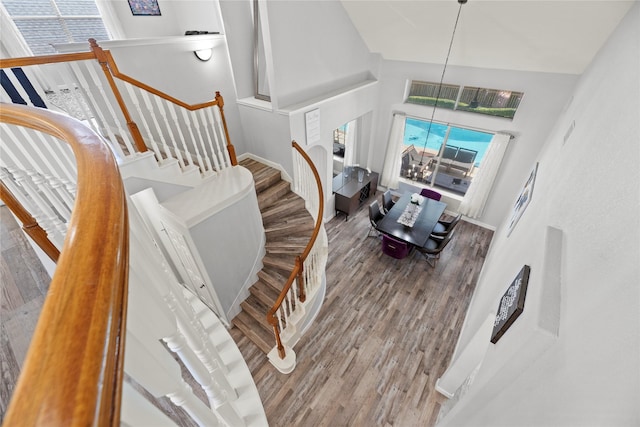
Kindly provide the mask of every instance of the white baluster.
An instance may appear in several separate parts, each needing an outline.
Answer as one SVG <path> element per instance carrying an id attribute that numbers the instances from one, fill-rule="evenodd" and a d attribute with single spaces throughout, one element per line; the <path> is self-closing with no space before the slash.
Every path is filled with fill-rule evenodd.
<path id="1" fill-rule="evenodd" d="M 110 101 L 111 97 L 108 96 L 103 87 L 102 82 L 90 64 L 84 68 L 88 73 L 91 79 L 91 85 L 89 84 L 77 63 L 74 62 L 69 64 L 76 77 L 84 90 L 91 105 L 96 113 L 103 131 L 106 132 L 111 148 L 122 158 L 126 158 L 129 154 L 125 154 L 119 142 L 120 138 L 124 142 L 125 146 L 130 154 L 135 152 L 129 138 L 128 132 L 123 131 Z M 114 133 L 110 123 L 107 119 L 102 107 L 106 109 L 120 133 L 119 137 Z M 100 99 L 97 98 L 92 88 L 97 88 Z"/>
<path id="2" fill-rule="evenodd" d="M 66 210 L 70 212 L 73 210 L 75 196 L 68 191 L 67 186 L 65 182 L 55 177 L 45 176 L 45 177 L 58 196 L 61 201 L 64 205 Z"/>
<path id="3" fill-rule="evenodd" d="M 193 165 L 192 157 L 185 140 L 181 127 L 181 123 L 178 119 L 177 113 L 175 111 L 178 107 L 173 104 L 167 103 L 167 108 L 169 112 L 174 123 L 178 138 L 182 145 L 183 154 L 186 158 L 186 162 L 189 165 Z"/>
<path id="4" fill-rule="evenodd" d="M 183 122 L 186 128 L 189 133 L 190 140 L 194 150 L 198 164 L 198 167 L 203 175 L 205 171 L 205 166 L 199 149 L 198 142 L 195 137 L 193 131 L 194 126 L 191 122 L 189 113 L 186 109 L 179 107 L 175 106 L 174 108 L 179 108 L 182 114 Z"/>
<path id="5" fill-rule="evenodd" d="M 127 83 L 123 83 L 126 88 L 129 95 L 130 100 L 134 105 L 138 113 L 139 119 L 142 123 L 144 129 L 146 133 L 146 137 L 145 140 L 149 141 L 149 142 L 158 162 L 162 161 L 162 155 L 154 139 L 154 137 L 147 122 L 145 115 L 142 109 L 138 98 L 131 85 Z"/>
<path id="6" fill-rule="evenodd" d="M 3 173 L 2 179 L 14 196 L 33 217 L 47 234 L 49 239 L 58 249 L 62 248 L 62 244 L 64 240 L 64 234 L 59 234 L 56 224 L 51 220 L 55 218 L 42 211 L 40 204 L 41 200 L 34 187 L 27 177 L 26 173 L 7 166 L 6 170 L 9 174 Z"/>
<path id="7" fill-rule="evenodd" d="M 209 338 L 204 328 L 192 307 L 184 298 L 181 291 L 182 285 L 177 285 L 164 297 L 169 306 L 176 316 L 178 327 L 185 336 L 189 345 L 206 367 L 209 372 L 213 374 L 216 370 L 221 370 L 223 374 L 227 374 L 228 370 L 219 353 Z"/>
<path id="8" fill-rule="evenodd" d="M 218 106 L 213 106 L 207 110 L 211 116 L 212 129 L 212 133 L 214 137 L 216 148 L 217 155 L 218 159 L 221 169 L 223 169 L 230 166 L 230 161 L 226 147 L 226 140 L 224 132 L 220 124 L 221 117 Z"/>
<path id="9" fill-rule="evenodd" d="M 178 333 L 164 339 L 170 349 L 180 356 L 180 358 L 193 377 L 200 385 L 207 395 L 211 407 L 215 409 L 228 425 L 237 426 L 241 426 L 245 424 L 233 406 L 229 401 L 229 396 L 234 399 L 238 396 L 225 379 L 225 381 L 230 390 L 223 389 L 223 386 L 215 381 L 214 377 L 210 375 L 206 368 L 188 346 L 183 335 Z M 218 410 L 225 407 L 224 415 Z M 229 391 L 233 394 L 229 395 Z"/>
<path id="10" fill-rule="evenodd" d="M 208 153 L 207 158 L 213 160 L 212 169 L 215 168 L 215 171 L 220 171 L 220 167 L 215 150 L 214 144 L 208 122 L 206 112 L 203 110 L 207 110 L 211 107 L 207 107 L 199 110 L 198 112 L 206 138 L 208 145 L 204 150 Z M 208 161 L 211 167 L 211 160 Z"/>
<path id="11" fill-rule="evenodd" d="M 218 418 L 192 391 L 191 387 L 182 379 L 179 366 L 160 343 L 147 336 L 142 336 L 134 332 L 128 324 L 126 341 L 127 349 L 125 353 L 125 371 L 137 382 L 153 395 L 157 397 L 165 395 L 177 406 L 182 408 L 201 426 L 216 426 L 220 425 Z"/>
<path id="12" fill-rule="evenodd" d="M 188 111 L 192 118 L 192 122 L 197 134 L 197 138 L 200 143 L 203 154 L 203 157 L 206 164 L 208 175 L 210 175 L 213 171 L 212 163 L 211 162 L 210 157 L 207 152 L 206 142 L 203 136 L 201 129 L 206 127 L 206 122 L 200 123 L 200 117 L 197 111 Z"/>
<path id="13" fill-rule="evenodd" d="M 165 107 L 165 101 L 158 96 L 154 96 L 155 103 L 158 108 L 163 119 L 162 121 L 165 125 L 169 135 L 171 135 L 171 140 L 174 150 L 175 154 L 175 158 L 177 159 L 181 169 L 184 169 L 186 166 L 184 159 L 180 150 L 177 144 L 177 138 L 173 137 L 173 132 L 171 129 Z M 166 153 L 168 157 L 172 157 L 170 151 Z"/>
<path id="14" fill-rule="evenodd" d="M 172 158 L 171 152 L 165 138 L 165 132 L 161 127 L 157 119 L 157 115 L 154 109 L 147 91 L 139 90 L 142 96 L 143 101 L 152 119 L 156 132 L 160 139 L 163 148 L 164 154 L 168 160 Z M 158 162 L 162 163 L 164 159 L 162 152 Z M 166 114 L 163 114 L 164 119 L 166 120 Z"/>

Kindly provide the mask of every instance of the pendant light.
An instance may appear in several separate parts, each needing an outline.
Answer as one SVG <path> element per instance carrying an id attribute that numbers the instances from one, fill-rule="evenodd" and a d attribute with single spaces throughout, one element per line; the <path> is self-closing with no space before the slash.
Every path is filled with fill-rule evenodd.
<path id="1" fill-rule="evenodd" d="M 460 6 L 457 15 L 452 34 L 446 58 L 442 72 L 440 82 L 439 84 L 435 102 L 433 108 L 431 118 L 427 132 L 422 152 L 420 159 L 419 166 L 422 167 L 423 165 L 423 160 L 429 136 L 430 136 L 431 128 L 433 121 L 438 102 L 439 102 L 442 86 L 448 63 L 456 31 L 461 13 L 462 5 L 467 3 L 467 0 L 457 0 Z"/>

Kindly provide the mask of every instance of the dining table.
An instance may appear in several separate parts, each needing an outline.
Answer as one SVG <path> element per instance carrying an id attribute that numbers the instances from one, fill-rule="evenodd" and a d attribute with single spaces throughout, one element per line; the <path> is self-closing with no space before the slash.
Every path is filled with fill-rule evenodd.
<path id="1" fill-rule="evenodd" d="M 446 203 L 432 199 L 419 196 L 415 193 L 405 192 L 396 202 L 392 208 L 385 214 L 384 218 L 377 222 L 376 229 L 381 232 L 418 247 L 423 247 L 426 243 L 434 229 L 438 221 L 446 209 Z M 414 199 L 420 200 L 421 204 L 412 204 L 412 194 Z"/>

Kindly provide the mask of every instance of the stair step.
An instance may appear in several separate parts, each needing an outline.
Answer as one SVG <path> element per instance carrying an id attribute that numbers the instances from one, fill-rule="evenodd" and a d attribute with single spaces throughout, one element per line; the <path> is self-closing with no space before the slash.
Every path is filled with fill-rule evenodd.
<path id="1" fill-rule="evenodd" d="M 302 216 L 284 219 L 279 222 L 275 222 L 265 225 L 265 231 L 268 239 L 284 233 L 286 237 L 293 235 L 310 235 L 309 232 L 313 230 L 315 225 L 310 215 L 307 214 L 306 216 Z"/>
<path id="2" fill-rule="evenodd" d="M 283 215 L 287 215 L 292 212 L 297 212 L 304 211 L 306 212 L 304 200 L 293 192 L 282 196 L 277 204 L 272 205 L 262 211 L 263 220 L 267 220 L 274 217 L 277 218 Z"/>
<path id="3" fill-rule="evenodd" d="M 272 307 L 275 302 L 279 296 L 279 292 L 275 288 L 261 280 L 258 280 L 255 284 L 251 286 L 249 290 L 252 295 L 263 303 L 265 306 Z"/>
<path id="4" fill-rule="evenodd" d="M 237 316 L 232 319 L 232 324 L 240 330 L 254 343 L 267 355 L 275 345 L 275 339 L 272 333 L 264 329 L 262 325 L 255 319 L 242 310 Z"/>
<path id="5" fill-rule="evenodd" d="M 278 271 L 283 273 L 288 277 L 292 270 L 295 265 L 295 260 L 294 256 L 283 254 L 267 254 L 263 259 L 263 266 L 270 267 Z"/>
<path id="6" fill-rule="evenodd" d="M 276 203 L 283 195 L 287 194 L 290 190 L 290 185 L 288 182 L 280 180 L 280 181 L 258 194 L 258 204 L 261 211 Z"/>
<path id="7" fill-rule="evenodd" d="M 286 208 L 272 212 L 267 213 L 262 215 L 263 224 L 265 225 L 300 218 L 308 218 L 312 221 L 312 218 L 308 211 L 303 207 L 292 205 L 292 208 Z M 279 204 L 282 202 L 278 202 L 278 206 Z"/>
<path id="8" fill-rule="evenodd" d="M 257 273 L 259 278 L 264 284 L 269 286 L 279 295 L 285 284 L 290 273 L 290 270 L 286 277 L 279 271 L 272 268 L 266 267 Z"/>
<path id="9" fill-rule="evenodd" d="M 259 280 L 251 286 L 249 297 L 241 303 L 242 310 L 231 322 L 264 352 L 268 353 L 275 345 L 272 328 L 266 319 L 266 315 L 278 298 L 295 264 L 295 257 L 301 254 L 306 247 L 315 225 L 312 217 L 306 209 L 304 200 L 291 191 L 290 184 L 282 179 L 279 171 L 252 159 L 244 159 L 239 163 L 253 174 L 258 200 L 266 235 L 266 254 L 263 260 L 263 269 L 257 273 Z"/>
<path id="10" fill-rule="evenodd" d="M 281 174 L 279 170 L 251 159 L 245 159 L 240 162 L 240 165 L 248 169 L 252 174 L 254 179 L 256 191 L 259 194 L 277 182 L 281 179 Z"/>
<path id="11" fill-rule="evenodd" d="M 271 242 L 267 244 L 265 248 L 267 253 L 276 254 L 289 254 L 298 255 L 302 253 L 306 247 L 309 239 L 305 238 L 306 239 L 286 240 L 275 242 Z"/>

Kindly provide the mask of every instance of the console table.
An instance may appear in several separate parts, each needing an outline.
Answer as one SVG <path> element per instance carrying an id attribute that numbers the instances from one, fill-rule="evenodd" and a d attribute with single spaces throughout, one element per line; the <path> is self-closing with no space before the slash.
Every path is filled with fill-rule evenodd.
<path id="1" fill-rule="evenodd" d="M 332 183 L 332 190 L 335 196 L 335 204 L 336 216 L 340 211 L 346 215 L 345 221 L 348 220 L 349 215 L 353 215 L 363 203 L 367 201 L 371 195 L 375 195 L 377 191 L 378 179 L 378 173 L 374 172 L 369 172 L 365 169 L 357 167 L 345 167 L 343 172 L 335 176 Z M 362 181 L 359 180 L 359 172 L 362 176 Z"/>

